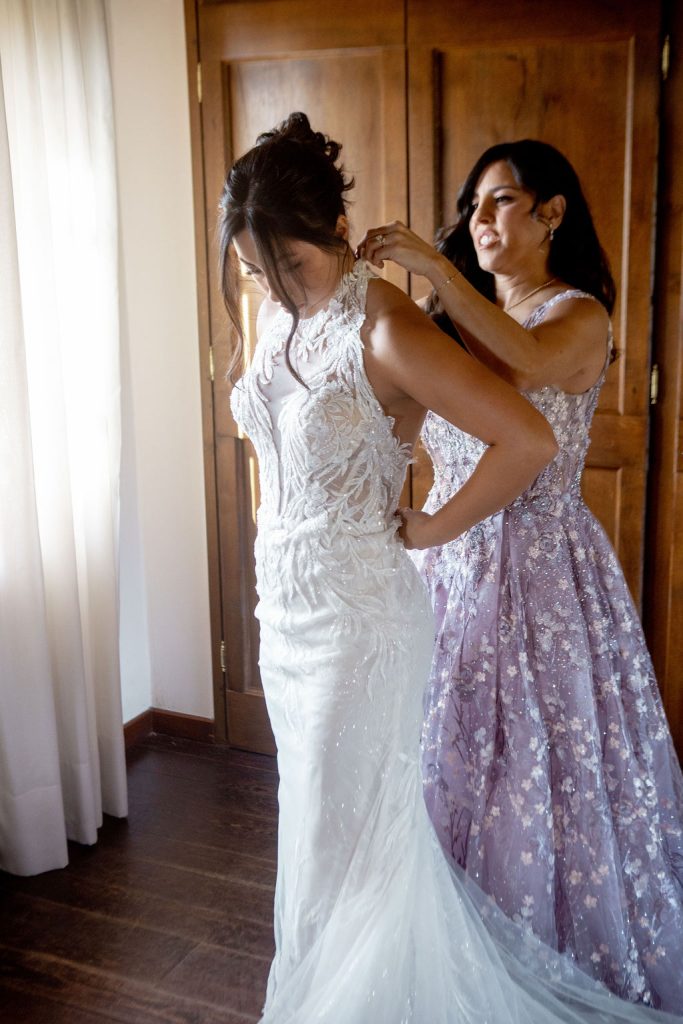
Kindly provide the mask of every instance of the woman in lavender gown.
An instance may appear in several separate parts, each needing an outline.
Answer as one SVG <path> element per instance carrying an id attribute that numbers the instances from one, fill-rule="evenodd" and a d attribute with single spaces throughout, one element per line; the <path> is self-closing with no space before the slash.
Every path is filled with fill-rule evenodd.
<path id="1" fill-rule="evenodd" d="M 515 920 L 526 924 L 545 942 L 571 954 L 579 965 L 625 998 L 683 1014 L 683 782 L 639 621 L 613 548 L 581 497 L 580 484 L 592 418 L 612 352 L 610 317 L 615 288 L 575 172 L 565 158 L 548 144 L 527 140 L 493 146 L 476 163 L 459 194 L 457 225 L 442 234 L 435 250 L 399 222 L 370 230 L 359 248 L 375 264 L 390 259 L 430 280 L 434 288 L 426 309 L 478 358 L 518 388 L 550 420 L 560 453 L 522 497 L 451 543 L 415 554 L 437 614 L 437 637 L 427 698 L 423 742 L 423 775 L 427 806 L 444 850 Z M 430 412 L 422 436 L 434 464 L 435 481 L 423 513 L 405 512 L 408 519 L 435 511 L 468 479 L 485 446 Z"/>

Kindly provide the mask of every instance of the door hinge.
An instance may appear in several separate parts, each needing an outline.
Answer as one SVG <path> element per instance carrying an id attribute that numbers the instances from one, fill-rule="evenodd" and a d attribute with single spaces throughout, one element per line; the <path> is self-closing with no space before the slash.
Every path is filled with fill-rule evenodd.
<path id="1" fill-rule="evenodd" d="M 201 62 L 198 62 L 196 71 L 197 85 L 197 97 L 198 103 L 202 104 L 202 69 Z"/>
<path id="2" fill-rule="evenodd" d="M 220 648 L 220 665 L 222 673 L 225 674 L 226 672 L 226 648 L 225 641 L 221 639 Z"/>
<path id="3" fill-rule="evenodd" d="M 650 381 L 650 405 L 656 405 L 658 401 L 659 387 L 659 369 L 658 364 L 653 364 L 651 368 Z"/>
<path id="4" fill-rule="evenodd" d="M 661 72 L 662 80 L 666 81 L 668 77 L 670 64 L 670 36 L 668 34 L 663 41 L 661 55 Z"/>
<path id="5" fill-rule="evenodd" d="M 212 382 L 215 380 L 215 373 L 214 358 L 213 347 L 211 344 L 209 347 L 209 375 Z"/>

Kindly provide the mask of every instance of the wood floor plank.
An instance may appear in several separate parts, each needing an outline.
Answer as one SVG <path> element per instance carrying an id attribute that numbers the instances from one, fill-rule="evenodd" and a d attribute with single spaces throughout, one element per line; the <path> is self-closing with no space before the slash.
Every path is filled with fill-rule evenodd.
<path id="1" fill-rule="evenodd" d="M 58 958 L 17 950 L 0 944 L 0 984 L 20 996 L 24 996 L 27 1004 L 35 997 L 48 999 L 64 1007 L 73 1007 L 82 1013 L 99 1014 L 106 1019 L 127 1024 L 252 1024 L 257 1018 L 255 1014 L 241 1013 L 226 1003 L 214 1004 L 205 998 L 189 998 L 185 993 L 171 992 L 109 972 L 95 970 Z M 36 1020 L 31 1024 L 53 1024 L 49 1021 Z"/>
<path id="2" fill-rule="evenodd" d="M 177 891 L 171 897 L 162 877 L 158 878 L 159 891 L 138 874 L 111 881 L 115 874 L 111 866 L 93 863 L 90 876 L 81 869 L 78 873 L 57 873 L 58 877 L 41 875 L 16 882 L 12 891 L 92 913 L 134 926 L 141 925 L 197 943 L 203 942 L 254 955 L 269 962 L 273 954 L 272 927 L 268 919 L 273 900 L 272 891 L 266 890 L 268 899 L 244 904 L 243 912 L 238 895 L 245 887 L 217 888 L 225 899 L 217 899 L 215 904 L 194 900 L 192 879 L 188 879 L 186 899 Z M 150 872 L 155 869 L 154 863 L 149 863 Z"/>
<path id="3" fill-rule="evenodd" d="M 276 820 L 278 813 L 277 797 L 271 785 L 260 785 L 252 781 L 250 771 L 241 766 L 217 766 L 208 762 L 208 771 L 205 765 L 192 759 L 186 767 L 176 755 L 163 752 L 157 757 L 143 758 L 128 769 L 129 783 L 136 793 L 149 799 L 154 799 L 161 794 L 167 794 L 175 800 L 179 808 L 191 804 L 221 808 L 227 816 L 235 812 Z M 160 767 L 165 764 L 167 771 L 161 771 Z M 173 784 L 169 787 L 169 775 Z M 184 771 L 187 767 L 188 776 Z"/>
<path id="4" fill-rule="evenodd" d="M 177 839 L 176 837 L 146 830 L 143 834 L 143 842 L 135 827 L 109 835 L 106 842 L 106 849 L 115 851 L 118 856 L 124 856 L 130 864 L 140 858 L 162 864 L 171 864 L 190 871 L 261 884 L 274 885 L 276 876 L 276 864 L 274 855 L 258 857 L 248 848 L 233 850 L 198 842 Z M 80 863 L 81 851 L 94 849 L 80 847 L 71 851 L 71 864 Z M 100 847 L 105 848 L 101 842 Z"/>
<path id="5" fill-rule="evenodd" d="M 194 756 L 230 764 L 240 764 L 245 765 L 257 771 L 262 771 L 273 775 L 277 775 L 277 766 L 276 757 L 244 751 L 215 744 L 206 744 L 191 740 L 167 736 L 160 734 L 151 734 L 130 750 L 129 758 L 134 759 L 143 749 L 173 750 Z"/>
<path id="6" fill-rule="evenodd" d="M 273 948 L 272 918 L 277 846 L 277 773 L 274 759 L 174 738 L 152 736 L 129 751 L 129 818 L 123 821 L 106 817 L 94 847 L 69 844 L 70 862 L 66 869 L 21 879 L 0 872 L 0 1016 L 4 1024 L 251 1024 L 259 1018 Z"/>
<path id="7" fill-rule="evenodd" d="M 71 1005 L 66 1005 L 51 999 L 0 985 L 0 1019 L 7 1024 L 104 1024 L 111 1023 L 115 1018 L 90 1011 L 81 1010 Z"/>
<path id="8" fill-rule="evenodd" d="M 240 956 L 212 947 L 198 945 L 163 979 L 164 989 L 191 997 L 202 998 L 218 1005 L 227 1005 L 243 1013 L 258 1016 L 263 1003 L 270 964 L 253 958 Z"/>
<path id="9" fill-rule="evenodd" d="M 2 907 L 3 917 L 10 921 L 9 940 L 14 948 L 66 958 L 87 966 L 117 972 L 129 977 L 149 981 L 159 980 L 189 953 L 197 943 L 144 925 L 132 925 L 111 917 L 62 905 L 17 891 L 3 894 Z"/>
<path id="10" fill-rule="evenodd" d="M 211 784 L 217 779 L 233 790 L 250 792 L 268 799 L 272 807 L 277 811 L 278 776 L 270 771 L 259 771 L 246 764 L 227 759 L 205 758 L 173 749 L 136 748 L 136 756 L 128 762 L 129 775 L 134 777 L 141 771 L 172 775 L 188 781 L 194 780 L 202 784 Z"/>
<path id="11" fill-rule="evenodd" d="M 163 835 L 172 835 L 177 839 L 202 843 L 236 851 L 248 849 L 257 856 L 275 860 L 277 847 L 277 820 L 240 812 L 230 808 L 217 807 L 214 800 L 174 800 L 173 796 L 164 789 L 154 788 L 141 792 L 137 789 L 129 793 L 129 827 L 137 833 L 150 832 Z"/>
<path id="12" fill-rule="evenodd" d="M 160 895 L 189 909 L 205 908 L 217 911 L 223 910 L 251 920 L 267 920 L 272 913 L 273 903 L 273 886 L 269 884 L 243 882 L 239 880 L 194 872 L 179 867 L 141 859 L 123 864 L 111 851 L 103 850 L 99 858 L 80 865 L 78 872 L 66 878 L 44 881 L 25 882 L 14 889 L 42 896 L 50 895 L 53 885 L 55 893 L 67 891 L 71 896 L 65 902 L 73 902 L 84 910 L 95 909 L 88 905 L 85 889 L 79 895 L 79 882 L 92 883 L 88 891 L 93 894 L 98 883 L 112 887 L 111 896 L 115 910 L 117 900 L 124 900 L 126 893 L 137 893 L 139 899 Z M 153 921 L 153 914 L 142 905 L 143 921 L 146 916 Z"/>

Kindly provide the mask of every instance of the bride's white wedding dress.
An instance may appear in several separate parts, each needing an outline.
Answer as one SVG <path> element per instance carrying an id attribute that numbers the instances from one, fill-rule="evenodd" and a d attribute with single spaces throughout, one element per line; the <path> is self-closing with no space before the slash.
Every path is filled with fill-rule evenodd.
<path id="1" fill-rule="evenodd" d="M 427 593 L 396 532 L 395 511 L 411 451 L 395 437 L 365 375 L 361 336 L 369 269 L 361 261 L 343 279 L 329 307 L 300 324 L 292 344 L 292 362 L 308 387 L 299 384 L 285 364 L 284 347 L 292 321 L 283 310 L 259 341 L 251 365 L 232 393 L 233 414 L 256 446 L 260 467 L 261 493 L 256 550 L 263 686 L 277 746 L 280 777 L 279 859 L 275 906 L 276 953 L 269 981 L 262 1024 L 551 1024 L 555 1021 L 664 1021 L 672 1018 L 620 1002 L 493 909 L 464 876 L 455 876 L 443 857 L 424 806 L 418 755 L 423 692 L 430 666 L 435 628 Z"/>

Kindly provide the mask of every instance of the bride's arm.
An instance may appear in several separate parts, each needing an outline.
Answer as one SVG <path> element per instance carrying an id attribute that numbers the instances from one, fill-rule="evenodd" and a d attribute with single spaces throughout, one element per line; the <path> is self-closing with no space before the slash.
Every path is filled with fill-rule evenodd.
<path id="1" fill-rule="evenodd" d="M 445 337 L 403 293 L 382 281 L 375 281 L 369 287 L 367 324 L 364 333 L 366 371 L 378 398 L 390 415 L 396 409 L 405 409 L 407 401 L 434 412 L 489 445 L 471 477 L 446 505 L 432 516 L 420 512 L 405 515 L 403 536 L 409 547 L 429 547 L 446 543 L 517 498 L 556 454 L 557 446 L 550 426 L 537 410 L 511 387 Z"/>

